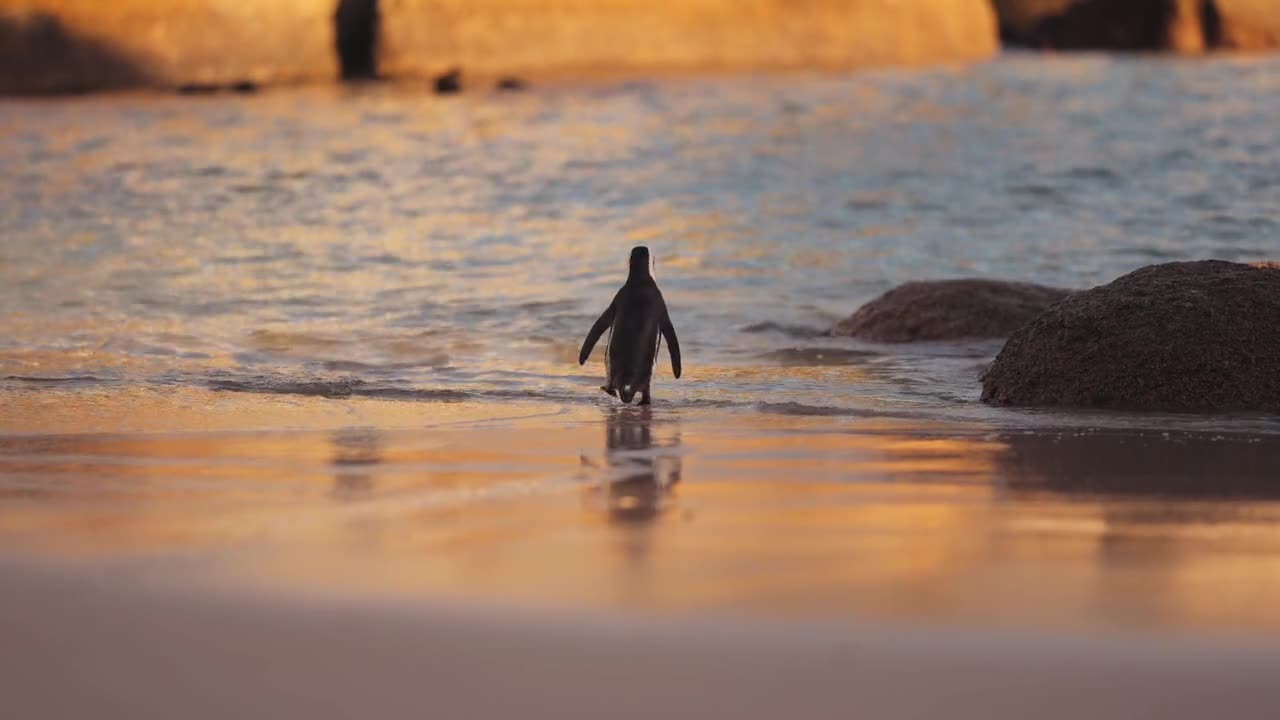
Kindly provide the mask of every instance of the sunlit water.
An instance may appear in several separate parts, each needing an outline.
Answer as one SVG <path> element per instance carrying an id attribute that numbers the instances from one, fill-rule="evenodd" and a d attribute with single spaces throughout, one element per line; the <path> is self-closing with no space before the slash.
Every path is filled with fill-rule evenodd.
<path id="1" fill-rule="evenodd" d="M 241 573 L 321 584 L 354 575 L 373 586 L 663 607 L 909 612 L 1280 626 L 1267 602 L 1280 584 L 1280 419 L 1262 416 L 1205 417 L 1006 410 L 981 406 L 977 376 L 1000 342 L 888 347 L 819 335 L 865 300 L 905 280 L 981 275 L 1087 288 L 1149 263 L 1210 257 L 1246 261 L 1280 256 L 1280 62 L 1272 59 L 1201 61 L 1011 57 L 976 68 L 849 75 L 683 79 L 438 98 L 413 87 L 312 89 L 202 98 L 113 96 L 0 104 L 0 532 L 17 546 L 128 554 L 220 550 Z M 631 245 L 648 244 L 683 347 L 685 376 L 674 381 L 661 354 L 653 414 L 616 414 L 599 390 L 600 352 L 585 369 L 575 363 L 580 340 L 622 281 Z"/>

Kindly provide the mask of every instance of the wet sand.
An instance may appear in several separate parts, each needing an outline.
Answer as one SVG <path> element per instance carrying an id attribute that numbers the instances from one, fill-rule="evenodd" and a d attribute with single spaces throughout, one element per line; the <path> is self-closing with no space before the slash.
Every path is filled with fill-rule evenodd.
<path id="1" fill-rule="evenodd" d="M 11 394 L 0 435 L 0 540 L 12 555 L 112 565 L 142 577 L 214 581 L 228 587 L 306 592 L 352 591 L 371 597 L 441 598 L 521 606 L 861 621 L 872 618 L 1003 627 L 1158 630 L 1239 633 L 1280 630 L 1280 535 L 1279 438 L 1273 436 L 1099 429 L 1019 432 L 977 425 L 729 411 L 528 403 L 431 403 L 187 390 L 85 392 L 42 410 L 44 393 Z"/>
<path id="2" fill-rule="evenodd" d="M 1280 701 L 1272 676 L 1280 658 L 1280 504 L 1273 477 L 1280 444 L 1274 436 L 1094 430 L 1015 432 L 1000 428 L 761 412 L 514 403 L 405 402 L 186 390 L 87 391 L 53 405 L 40 393 L 13 393 L 0 420 L 0 595 L 6 704 L 22 717 L 356 716 L 637 717 L 666 712 L 707 718 L 846 713 L 885 718 L 946 714 L 955 717 L 1273 717 Z"/>

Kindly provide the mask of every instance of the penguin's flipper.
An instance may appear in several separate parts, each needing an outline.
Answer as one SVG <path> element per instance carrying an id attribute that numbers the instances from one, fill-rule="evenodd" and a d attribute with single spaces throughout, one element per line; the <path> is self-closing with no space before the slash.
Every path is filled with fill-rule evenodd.
<path id="1" fill-rule="evenodd" d="M 579 361 L 580 365 L 585 364 L 595 345 L 602 334 L 612 325 L 616 312 L 616 302 L 611 304 L 597 320 L 591 328 L 582 346 L 579 356 Z"/>
<path id="2" fill-rule="evenodd" d="M 660 325 L 661 335 L 666 339 L 674 376 L 677 380 L 681 375 L 681 361 L 680 350 L 678 340 L 673 326 L 668 315 L 664 313 Z"/>

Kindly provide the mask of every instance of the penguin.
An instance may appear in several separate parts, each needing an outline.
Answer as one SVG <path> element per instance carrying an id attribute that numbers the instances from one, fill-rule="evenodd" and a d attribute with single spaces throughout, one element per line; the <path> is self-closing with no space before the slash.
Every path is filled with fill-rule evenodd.
<path id="1" fill-rule="evenodd" d="M 650 271 L 650 255 L 647 246 L 636 246 L 631 250 L 629 272 L 626 282 L 608 307 L 592 326 L 580 350 L 579 364 L 585 364 L 600 336 L 609 328 L 610 332 L 606 358 L 606 384 L 600 389 L 630 405 L 637 392 L 641 397 L 640 405 L 649 405 L 651 401 L 650 386 L 659 344 L 659 333 L 666 339 L 674 377 L 679 378 L 681 374 L 680 346 L 663 297 Z"/>

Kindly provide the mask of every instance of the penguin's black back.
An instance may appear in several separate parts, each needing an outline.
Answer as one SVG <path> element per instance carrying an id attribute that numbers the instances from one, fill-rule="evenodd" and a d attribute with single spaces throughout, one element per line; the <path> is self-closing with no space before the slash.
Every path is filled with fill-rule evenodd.
<path id="1" fill-rule="evenodd" d="M 607 352 L 607 382 L 601 389 L 629 403 L 636 393 L 642 394 L 642 404 L 650 403 L 650 385 L 660 337 L 666 337 L 674 376 L 678 379 L 682 373 L 678 338 L 669 317 L 663 296 L 649 271 L 649 253 L 646 247 L 638 246 L 632 249 L 628 279 L 590 329 L 580 350 L 578 360 L 580 365 L 585 363 L 596 343 L 607 329 L 611 332 Z"/>
<path id="2" fill-rule="evenodd" d="M 651 379 L 656 357 L 660 324 L 666 313 L 665 303 L 660 291 L 653 279 L 647 275 L 642 278 L 630 278 L 615 298 L 616 313 L 612 328 L 608 350 L 609 384 L 620 389 L 629 386 L 634 389 L 643 388 Z"/>

